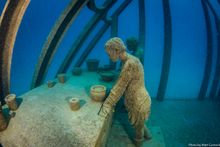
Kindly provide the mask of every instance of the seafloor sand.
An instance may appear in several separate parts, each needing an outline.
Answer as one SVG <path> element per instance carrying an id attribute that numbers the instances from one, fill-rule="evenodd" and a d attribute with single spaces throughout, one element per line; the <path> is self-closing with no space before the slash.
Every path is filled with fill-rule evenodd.
<path id="1" fill-rule="evenodd" d="M 190 145 L 188 144 L 208 144 L 206 145 L 219 144 L 220 146 L 220 108 L 220 104 L 215 102 L 206 101 L 190 100 L 166 100 L 162 102 L 158 102 L 157 100 L 153 99 L 152 104 L 152 110 L 150 118 L 147 124 L 151 130 L 153 135 L 153 138 L 157 140 L 161 138 L 161 136 L 158 136 L 157 132 L 163 134 L 166 147 L 185 147 Z M 110 132 L 110 136 L 107 145 L 109 147 L 113 145 L 115 146 L 113 147 L 131 146 L 132 139 L 134 132 L 133 128 L 129 124 L 126 113 L 121 101 L 117 106 L 117 109 L 114 116 L 112 128 Z M 159 147 L 163 145 L 161 141 L 159 146 L 157 141 L 152 147 Z M 150 145 L 145 142 L 143 146 L 150 147 Z M 116 133 L 115 130 L 120 130 L 120 133 Z M 124 142 L 121 140 L 125 140 Z"/>

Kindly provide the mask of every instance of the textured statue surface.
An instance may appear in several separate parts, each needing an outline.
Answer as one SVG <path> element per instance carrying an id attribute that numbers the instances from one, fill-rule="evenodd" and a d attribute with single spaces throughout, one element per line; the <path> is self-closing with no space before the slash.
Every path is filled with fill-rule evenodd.
<path id="1" fill-rule="evenodd" d="M 120 97 L 124 94 L 125 98 L 125 105 L 128 112 L 129 119 L 131 123 L 134 127 L 136 131 L 135 140 L 137 144 L 142 142 L 144 138 L 149 139 L 151 138 L 148 128 L 145 126 L 145 122 L 148 118 L 150 114 L 151 103 L 151 99 L 145 87 L 144 78 L 144 70 L 142 65 L 139 59 L 132 55 L 126 52 L 126 48 L 123 42 L 120 38 L 114 37 L 106 42 L 105 47 L 107 53 L 113 62 L 116 62 L 119 58 L 122 63 L 122 69 L 118 79 L 116 83 L 111 90 L 110 94 L 106 99 L 101 109 L 100 116 L 106 117 L 109 113 L 109 112 L 114 110 L 115 104 L 119 101 Z"/>

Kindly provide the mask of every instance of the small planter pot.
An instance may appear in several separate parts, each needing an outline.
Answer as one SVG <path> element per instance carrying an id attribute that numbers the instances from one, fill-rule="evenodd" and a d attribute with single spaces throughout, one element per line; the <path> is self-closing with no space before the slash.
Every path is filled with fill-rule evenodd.
<path id="1" fill-rule="evenodd" d="M 50 88 L 54 87 L 55 83 L 56 85 L 55 81 L 50 80 L 46 82 L 48 83 L 47 84 L 48 88 Z"/>
<path id="2" fill-rule="evenodd" d="M 114 72 L 108 71 L 104 71 L 106 72 L 100 72 L 99 75 L 100 75 L 102 80 L 106 82 L 110 82 L 110 81 L 114 80 L 114 79 L 116 75 Z"/>
<path id="3" fill-rule="evenodd" d="M 17 107 L 16 96 L 15 94 L 10 94 L 5 97 L 5 101 L 8 106 L 9 109 L 14 111 L 17 110 L 18 106 Z"/>
<path id="4" fill-rule="evenodd" d="M 106 87 L 102 85 L 95 85 L 91 87 L 90 90 L 90 97 L 95 101 L 96 101 L 100 102 L 104 100 L 106 96 Z"/>
<path id="5" fill-rule="evenodd" d="M 72 71 L 72 74 L 77 76 L 81 75 L 82 71 L 83 70 L 79 67 L 74 67 Z"/>
<path id="6" fill-rule="evenodd" d="M 97 71 L 98 69 L 99 64 L 99 60 L 95 59 L 88 59 L 86 62 L 88 71 Z"/>
<path id="7" fill-rule="evenodd" d="M 66 81 L 66 74 L 59 74 L 58 77 L 58 81 L 61 83 L 65 83 Z"/>
<path id="8" fill-rule="evenodd" d="M 80 109 L 80 104 L 79 99 L 74 97 L 75 98 L 71 98 L 69 101 L 69 105 L 72 111 L 76 111 Z"/>

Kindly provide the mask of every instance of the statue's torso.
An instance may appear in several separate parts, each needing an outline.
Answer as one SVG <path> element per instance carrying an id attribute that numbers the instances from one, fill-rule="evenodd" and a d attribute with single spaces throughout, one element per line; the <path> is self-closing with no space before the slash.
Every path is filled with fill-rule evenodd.
<path id="1" fill-rule="evenodd" d="M 124 67 L 129 69 L 123 71 L 129 72 L 132 76 L 132 78 L 127 87 L 125 91 L 125 103 L 128 109 L 131 109 L 130 106 L 133 109 L 138 108 L 138 109 L 143 105 L 145 104 L 144 108 L 145 107 L 150 107 L 151 101 L 150 97 L 145 87 L 144 76 L 144 72 L 143 67 L 139 60 L 135 57 L 131 55 L 129 55 L 127 61 L 125 62 L 129 62 L 129 66 L 126 66 Z"/>

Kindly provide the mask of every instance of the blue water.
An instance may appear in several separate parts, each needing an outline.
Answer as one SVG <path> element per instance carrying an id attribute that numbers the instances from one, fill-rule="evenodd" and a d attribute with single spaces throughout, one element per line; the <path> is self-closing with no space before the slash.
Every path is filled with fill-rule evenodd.
<path id="1" fill-rule="evenodd" d="M 200 0 L 186 0 L 182 1 L 170 0 L 171 13 L 172 19 L 172 30 L 173 36 L 172 41 L 172 52 L 170 72 L 167 89 L 165 97 L 173 99 L 180 99 L 182 98 L 195 99 L 198 94 L 203 76 L 206 57 L 206 30 L 203 12 Z M 11 91 L 15 93 L 21 94 L 29 90 L 30 84 L 34 71 L 34 69 L 44 43 L 47 37 L 60 14 L 70 1 L 69 0 L 59 1 L 57 0 L 53 1 L 33 0 L 30 3 L 24 16 L 18 32 L 15 44 L 12 63 L 11 84 Z M 163 16 L 162 1 L 156 0 L 157 1 L 150 0 L 145 2 L 146 8 L 146 33 L 145 64 L 144 62 L 146 85 L 152 97 L 156 97 L 158 87 L 161 73 L 163 50 L 163 30 L 164 20 Z M 53 78 L 62 61 L 83 28 L 94 13 L 85 7 L 69 28 L 60 44 L 49 69 L 46 80 Z M 138 1 L 132 1 L 131 3 L 119 17 L 119 21 L 118 36 L 122 38 L 125 41 L 127 37 L 133 36 L 138 37 L 138 18 Z M 104 44 L 110 37 L 110 29 L 108 29 L 87 58 L 97 58 L 101 61 L 101 65 L 108 64 L 108 58 L 103 48 Z M 93 38 L 95 34 L 103 24 L 102 20 L 96 27 L 85 42 L 77 57 L 72 61 L 72 66 L 87 45 Z M 213 70 L 216 63 L 216 37 L 213 37 L 214 47 Z M 219 5 L 216 0 L 212 0 L 211 2 L 215 8 L 217 13 L 220 14 L 219 9 Z M 110 11 L 108 16 L 124 1 L 119 1 Z M 212 17 L 212 22 L 213 36 L 217 35 Z M 98 6 L 102 5 L 103 1 L 100 0 L 96 2 Z M 3 0 L 0 8 L 2 9 L 4 4 Z"/>
<path id="2" fill-rule="evenodd" d="M 167 87 L 165 95 L 165 100 L 179 100 L 185 99 L 196 100 L 198 95 L 203 78 L 206 59 L 207 41 L 206 27 L 203 9 L 202 10 L 201 0 L 170 0 L 170 5 L 172 21 L 172 47 L 170 71 Z M 29 91 L 35 68 L 43 46 L 52 28 L 62 12 L 70 2 L 70 0 L 31 0 L 21 23 L 16 39 L 13 52 L 11 71 L 11 93 L 15 93 L 19 95 Z M 145 0 L 146 14 L 146 42 L 144 58 L 145 81 L 147 89 L 153 99 L 156 97 L 160 80 L 164 45 L 164 18 L 163 13 L 162 0 Z M 75 40 L 77 40 L 79 34 L 83 31 L 85 26 L 95 13 L 84 7 L 67 31 L 55 54 L 50 66 L 48 73 L 45 80 L 54 79 L 56 73 Z M 133 0 L 130 4 L 119 17 L 118 36 L 124 41 L 129 37 L 133 36 L 138 38 L 139 25 L 138 8 L 138 0 Z M 111 36 L 110 27 L 96 45 L 93 50 L 87 58 L 96 58 L 100 60 L 100 65 L 102 66 L 109 63 L 109 59 L 104 49 L 104 44 Z M 215 70 L 217 55 L 217 33 L 213 15 L 210 14 L 213 39 L 213 55 L 211 76 L 209 83 L 207 94 L 209 94 Z M 101 20 L 85 41 L 81 49 L 72 63 L 69 72 L 75 63 L 89 43 L 105 22 Z M 209 0 L 213 6 L 220 20 L 220 3 L 216 0 Z M 107 15 L 109 18 L 114 11 L 123 1 L 119 0 Z M 1 13 L 7 0 L 0 0 L 0 11 Z M 102 6 L 103 0 L 96 0 L 97 6 Z M 81 67 L 86 68 L 85 62 Z"/>
<path id="3" fill-rule="evenodd" d="M 200 0 L 192 1 L 188 0 L 180 1 L 171 0 L 170 2 L 172 19 L 173 41 L 171 68 L 166 96 L 168 98 L 196 98 L 202 80 L 206 54 L 206 37 L 204 17 Z M 55 1 L 51 4 L 51 0 L 45 1 L 38 0 L 40 1 L 31 1 L 20 27 L 15 44 L 12 65 L 12 83 L 11 87 L 13 92 L 20 93 L 27 91 L 33 74 L 34 67 L 37 62 L 41 49 L 51 29 L 62 11 L 67 5 L 70 2 L 67 0 L 61 1 Z M 163 18 L 162 1 L 151 1 L 146 1 L 146 37 L 145 60 L 146 82 L 149 90 L 152 96 L 156 96 L 158 86 L 160 77 L 163 49 Z M 94 13 L 85 7 L 71 26 L 67 32 L 57 52 L 53 61 L 47 77 L 49 79 L 53 76 L 60 64 L 70 48 L 73 42 L 77 37 L 93 14 Z M 119 29 L 118 36 L 124 40 L 130 36 L 134 36 L 138 37 L 138 5 L 137 1 L 133 1 L 130 5 L 119 17 Z M 102 49 L 105 42 L 110 36 L 110 30 L 108 30 L 96 46 L 94 50 L 89 57 L 102 57 L 100 60 L 104 65 L 107 61 L 107 57 Z M 93 35 L 101 26 L 103 22 L 102 21 L 88 38 L 84 44 L 84 48 L 93 37 Z M 216 0 L 212 0 L 211 2 L 215 8 L 217 13 L 220 14 L 218 4 Z M 213 67 L 215 66 L 216 54 L 216 45 L 214 49 Z M 212 17 L 212 22 L 213 36 L 216 36 L 215 32 L 216 32 Z M 0 5 L 1 12 L 6 1 L 2 0 Z M 101 6 L 103 2 L 99 0 L 100 1 L 96 1 L 98 6 Z M 121 1 L 110 11 L 110 13 L 123 1 Z M 189 83 L 191 88 L 186 91 L 184 87 L 188 87 Z M 22 82 L 22 88 L 15 88 Z M 97 52 L 103 54 L 103 56 L 97 56 Z M 214 37 L 214 46 L 216 44 L 216 37 Z M 22 80 L 24 76 L 26 80 Z"/>

